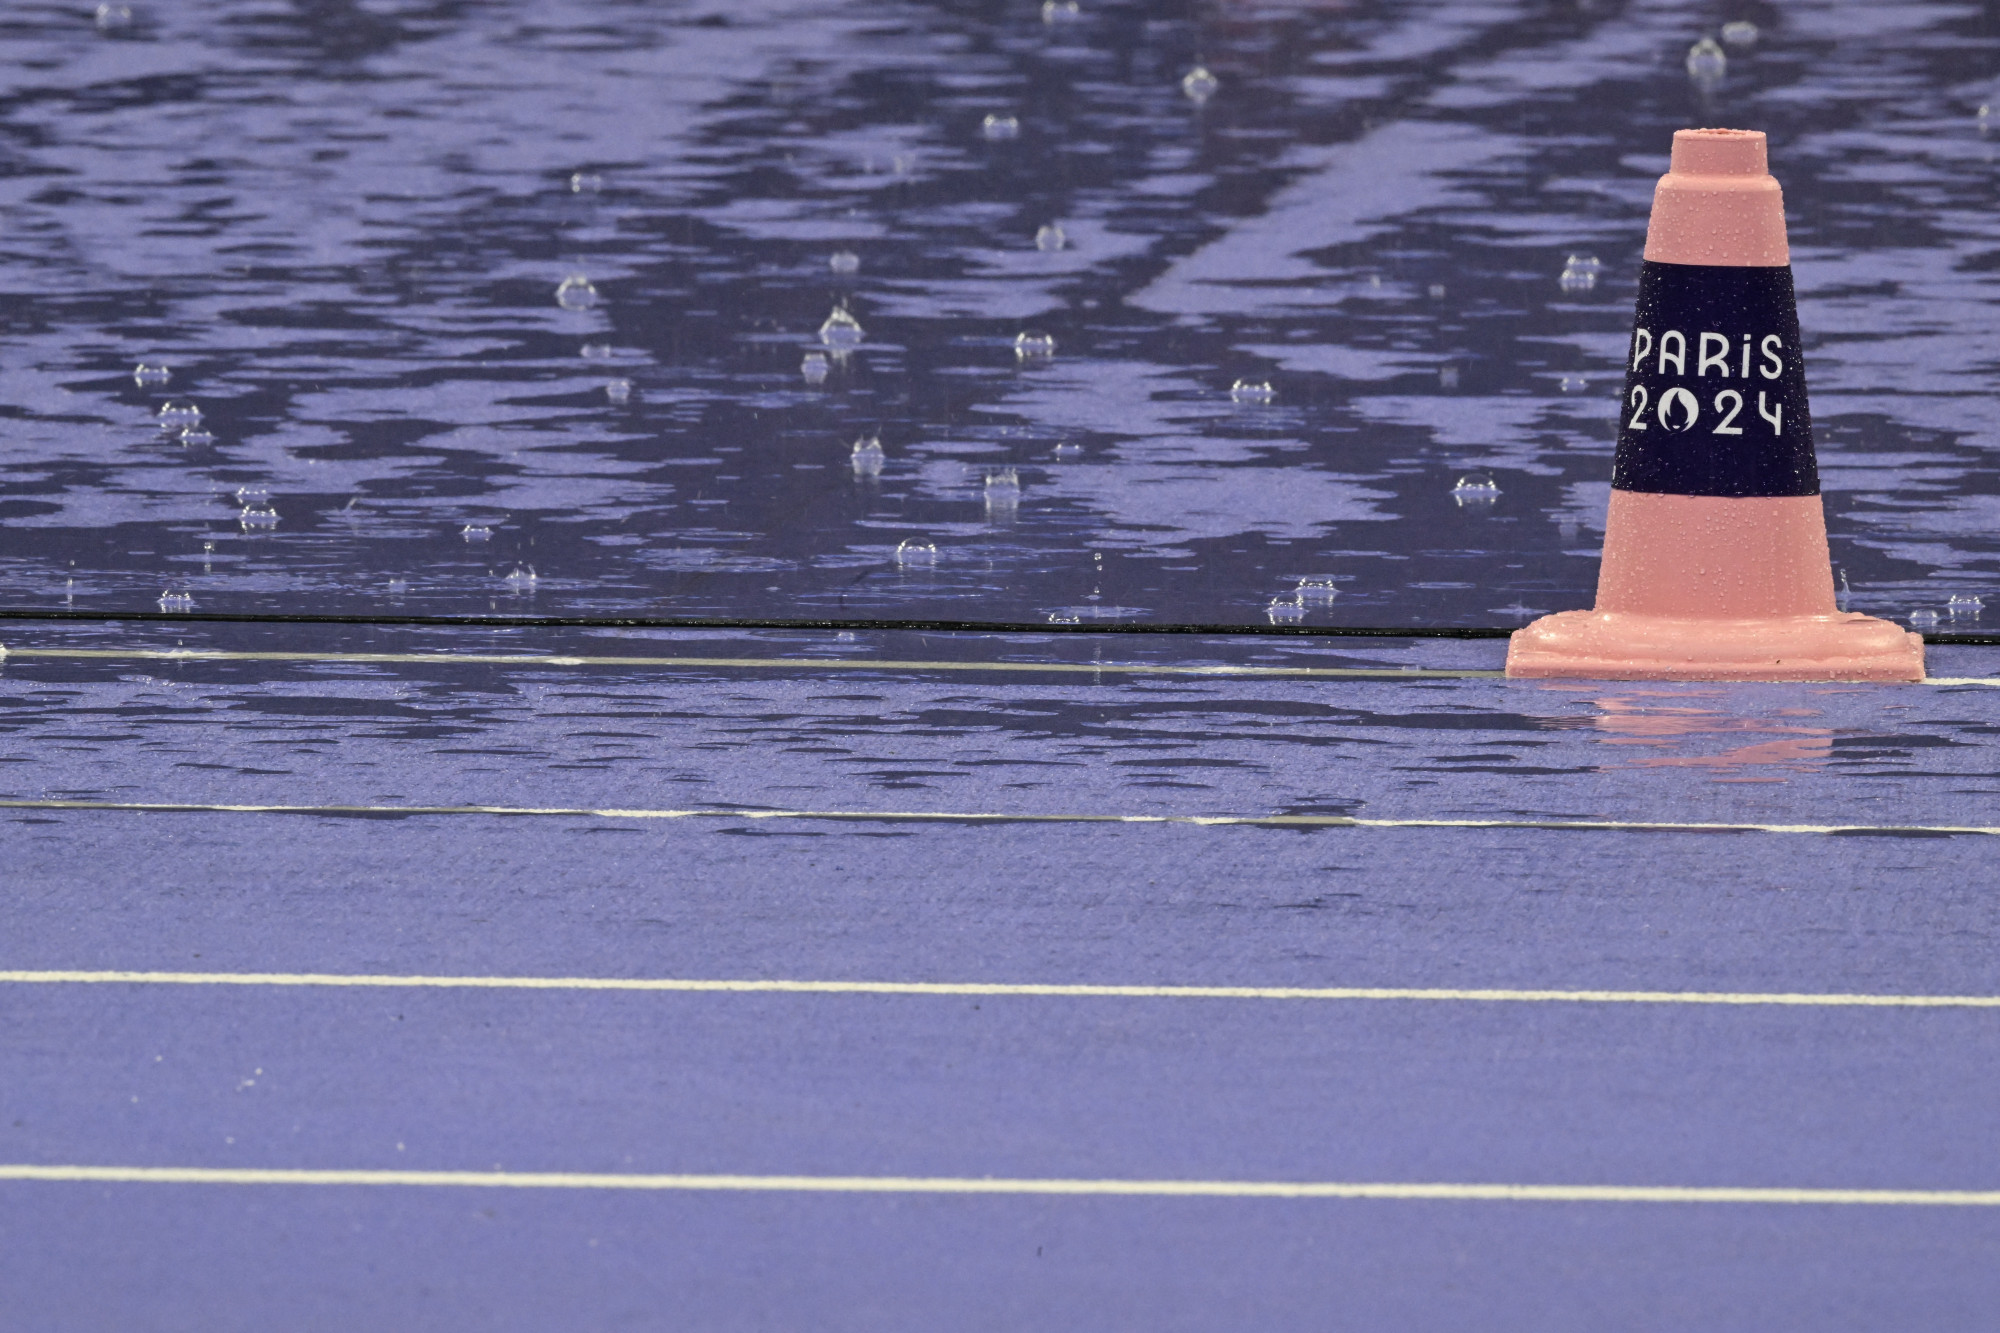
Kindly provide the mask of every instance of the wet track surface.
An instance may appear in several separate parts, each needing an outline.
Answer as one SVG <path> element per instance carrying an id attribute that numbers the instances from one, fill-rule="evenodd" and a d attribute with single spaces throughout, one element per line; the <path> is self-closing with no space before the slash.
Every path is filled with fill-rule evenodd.
<path id="1" fill-rule="evenodd" d="M 2000 248 L 1992 13 L 1976 5 L 1747 7 L 1702 18 L 1675 4 L 1233 5 L 1160 13 L 1134 6 L 510 6 L 214 4 L 142 8 L 100 32 L 65 6 L 21 6 L 0 30 L 11 78 L 0 104 L 6 263 L 0 549 L 10 606 L 149 608 L 167 591 L 206 609 L 895 614 L 1260 622 L 1277 613 L 1351 623 L 1500 625 L 1588 602 L 1608 476 L 1614 406 L 1650 192 L 1675 127 L 1727 121 L 1767 129 L 1787 199 L 1834 548 L 1854 609 L 1904 616 L 1991 591 L 1993 261 Z M 1758 21 L 1715 79 L 1689 77 L 1688 44 L 1728 18 Z M 1287 607 L 1303 580 L 1331 580 L 1332 598 Z M 821 328 L 842 307 L 859 328 Z"/>
<path id="2" fill-rule="evenodd" d="M 2000 116 L 2000 18 L 1991 5 L 1309 4 L 297 4 L 20 5 L 0 17 L 0 611 L 148 612 L 154 622 L 0 621 L 0 1307 L 36 1330 L 317 1328 L 1983 1330 L 1999 1293 L 1993 1093 L 2000 649 L 1934 646 L 1924 687 L 1505 682 L 1500 642 L 1083 635 L 1069 623 L 1500 629 L 1591 600 L 1645 209 L 1673 129 L 1717 122 L 1767 129 L 1786 197 L 1831 537 L 1845 604 L 1934 632 L 1991 628 Z M 205 623 L 204 614 L 935 619 L 1050 625 L 1061 633 L 708 632 Z M 1285 1182 L 1388 1189 L 1371 1197 L 1256 1197 Z M 1489 1186 L 1573 1189 L 1566 1199 L 1482 1198 Z"/>

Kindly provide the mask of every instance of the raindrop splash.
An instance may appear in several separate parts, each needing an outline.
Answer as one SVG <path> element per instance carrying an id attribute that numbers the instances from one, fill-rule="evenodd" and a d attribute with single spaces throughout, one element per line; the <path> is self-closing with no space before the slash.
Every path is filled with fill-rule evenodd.
<path id="1" fill-rule="evenodd" d="M 580 274 L 573 274 L 564 278 L 555 290 L 555 299 L 562 308 L 572 310 L 585 310 L 596 306 L 599 300 L 599 293 L 587 276 Z"/>
<path id="2" fill-rule="evenodd" d="M 171 370 L 166 364 L 152 364 L 141 362 L 134 367 L 133 378 L 136 385 L 143 387 L 152 387 L 166 385 L 171 378 Z"/>
<path id="3" fill-rule="evenodd" d="M 986 475 L 984 479 L 983 498 L 989 520 L 1002 521 L 1011 520 L 1017 513 L 1021 498 L 1021 487 L 1017 471 L 1013 468 L 1005 468 Z"/>
<path id="4" fill-rule="evenodd" d="M 1052 356 L 1055 351 L 1055 340 L 1052 335 L 1031 330 L 1018 333 L 1014 343 L 1014 349 L 1018 358 L 1023 359 L 1046 357 Z"/>
<path id="5" fill-rule="evenodd" d="M 865 336 L 863 328 L 855 317 L 843 307 L 835 306 L 819 329 L 819 337 L 826 346 L 839 349 L 847 349 L 859 345 Z"/>
<path id="6" fill-rule="evenodd" d="M 191 594 L 182 590 L 166 589 L 157 600 L 161 610 L 167 612 L 188 612 L 194 609 L 195 601 Z"/>
<path id="7" fill-rule="evenodd" d="M 1232 386 L 1230 393 L 1232 400 L 1239 403 L 1266 404 L 1273 402 L 1276 396 L 1273 387 L 1269 381 L 1254 381 L 1243 379 L 1237 379 Z"/>
<path id="8" fill-rule="evenodd" d="M 1072 22 L 1080 18 L 1081 10 L 1078 0 L 1044 0 L 1040 10 L 1043 23 L 1050 25 Z"/>
<path id="9" fill-rule="evenodd" d="M 278 524 L 279 516 L 275 508 L 267 501 L 255 501 L 245 505 L 239 513 L 239 522 L 245 530 L 274 528 Z"/>
<path id="10" fill-rule="evenodd" d="M 1919 608 L 1909 612 L 1907 618 L 1911 625 L 1920 629 L 1925 629 L 1934 627 L 1939 623 L 1940 615 L 1934 608 Z"/>
<path id="11" fill-rule="evenodd" d="M 802 359 L 800 370 L 801 376 L 807 384 L 816 386 L 824 383 L 828 377 L 830 368 L 828 358 L 822 353 L 812 352 L 806 354 Z"/>
<path id="12" fill-rule="evenodd" d="M 1954 619 L 1964 619 L 1977 618 L 1983 609 L 1983 600 L 1976 595 L 1964 594 L 1954 594 L 1948 599 L 1947 610 Z"/>
<path id="13" fill-rule="evenodd" d="M 934 567 L 938 561 L 938 551 L 935 545 L 929 542 L 913 538 L 902 541 L 898 546 L 895 553 L 895 560 L 899 567 Z"/>
<path id="14" fill-rule="evenodd" d="M 1561 289 L 1566 292 L 1575 293 L 1590 291 L 1596 286 L 1602 271 L 1602 262 L 1593 255 L 1570 254 L 1566 259 L 1558 281 Z"/>
<path id="15" fill-rule="evenodd" d="M 878 477 L 884 468 L 886 455 L 879 437 L 869 436 L 855 440 L 850 452 L 851 467 L 857 477 Z"/>
<path id="16" fill-rule="evenodd" d="M 1297 596 L 1273 598 L 1266 609 L 1269 622 L 1275 625 L 1296 624 L 1304 619 L 1306 608 Z"/>
<path id="17" fill-rule="evenodd" d="M 1207 103 L 1219 89 L 1220 80 L 1203 66 L 1197 65 L 1186 74 L 1181 81 L 1181 88 L 1184 95 L 1199 107 Z"/>
<path id="18" fill-rule="evenodd" d="M 532 591 L 539 579 L 533 565 L 517 565 L 502 580 L 512 592 Z"/>
<path id="19" fill-rule="evenodd" d="M 162 430 L 177 432 L 200 422 L 203 414 L 198 406 L 191 402 L 170 401 L 161 405 L 157 415 L 158 422 Z"/>
<path id="20" fill-rule="evenodd" d="M 1454 501 L 1461 507 L 1481 507 L 1493 505 L 1502 493 L 1497 482 L 1491 475 L 1481 472 L 1472 472 L 1459 477 L 1451 492 Z"/>
<path id="21" fill-rule="evenodd" d="M 1727 67 L 1727 56 L 1722 47 L 1711 38 L 1705 37 L 1690 47 L 1686 57 L 1685 66 L 1689 77 L 1699 84 L 1712 85 L 1724 77 Z"/>
<path id="22" fill-rule="evenodd" d="M 569 189 L 574 194 L 595 194 L 601 192 L 604 186 L 604 178 L 599 174 L 583 172 L 576 172 L 569 177 Z"/>
<path id="23" fill-rule="evenodd" d="M 126 31 L 132 27 L 134 22 L 134 13 L 130 7 L 122 4 L 102 3 L 95 8 L 94 23 L 98 31 L 108 33 Z"/>
<path id="24" fill-rule="evenodd" d="M 1067 247 L 1068 239 L 1065 231 L 1059 223 L 1052 223 L 1039 227 L 1035 236 L 1035 245 L 1038 250 L 1046 252 L 1060 251 Z"/>
<path id="25" fill-rule="evenodd" d="M 852 251 L 843 250 L 833 253 L 828 260 L 828 267 L 834 274 L 849 275 L 858 272 L 861 265 L 860 257 Z"/>
<path id="26" fill-rule="evenodd" d="M 1020 129 L 1018 117 L 993 113 L 985 116 L 982 122 L 982 136 L 989 141 L 1003 141 L 1012 140 L 1018 137 Z"/>
<path id="27" fill-rule="evenodd" d="M 489 541 L 494 533 L 490 526 L 479 524 L 467 524 L 461 530 L 461 536 L 467 543 L 479 543 Z"/>
<path id="28" fill-rule="evenodd" d="M 1333 602 L 1337 595 L 1334 578 L 1326 577 L 1301 577 L 1294 597 L 1303 605 L 1325 606 Z"/>
<path id="29" fill-rule="evenodd" d="M 198 423 L 182 428 L 178 435 L 179 442 L 183 447 L 194 448 L 208 447 L 214 444 L 215 436 Z"/>
<path id="30" fill-rule="evenodd" d="M 1747 49 L 1756 45 L 1761 32 L 1755 23 L 1747 20 L 1739 20 L 1724 24 L 1719 32 L 1723 43 L 1732 48 Z"/>
<path id="31" fill-rule="evenodd" d="M 632 381 L 625 379 L 616 379 L 607 382 L 603 387 L 608 401 L 613 404 L 625 404 L 631 399 L 633 391 Z"/>

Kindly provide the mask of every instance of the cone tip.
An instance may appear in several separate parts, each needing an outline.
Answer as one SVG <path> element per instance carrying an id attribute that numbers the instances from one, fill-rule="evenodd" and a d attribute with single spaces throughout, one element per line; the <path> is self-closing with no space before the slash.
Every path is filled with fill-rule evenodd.
<path id="1" fill-rule="evenodd" d="M 1703 175 L 1762 176 L 1768 174 L 1766 135 L 1760 131 L 1707 128 L 1675 131 L 1671 152 L 1670 173 L 1678 175 Z"/>

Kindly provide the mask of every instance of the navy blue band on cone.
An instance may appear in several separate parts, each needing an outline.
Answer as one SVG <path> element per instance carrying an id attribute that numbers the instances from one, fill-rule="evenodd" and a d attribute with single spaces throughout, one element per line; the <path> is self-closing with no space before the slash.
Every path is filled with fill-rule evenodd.
<path id="1" fill-rule="evenodd" d="M 1629 491 L 1698 496 L 1793 497 L 1820 493 L 1790 267 L 1696 266 L 1646 261 L 1642 268 L 1613 478 L 1614 488 Z"/>

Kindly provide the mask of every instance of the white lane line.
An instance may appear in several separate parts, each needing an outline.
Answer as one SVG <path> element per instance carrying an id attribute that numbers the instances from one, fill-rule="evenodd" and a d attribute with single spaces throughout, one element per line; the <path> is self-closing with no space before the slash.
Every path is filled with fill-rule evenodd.
<path id="1" fill-rule="evenodd" d="M 91 801 L 52 799 L 0 799 L 0 809 L 160 813 L 219 813 L 391 817 L 475 815 L 501 817 L 579 817 L 638 820 L 725 819 L 873 822 L 1181 825 L 1199 827 L 1289 827 L 1693 833 L 1761 833 L 1801 835 L 2000 835 L 2000 826 L 1952 825 L 1786 824 L 1661 821 L 1526 819 L 1369 818 L 1327 815 L 1152 815 L 1103 813 L 765 809 L 747 808 L 672 809 L 463 805 L 297 804 Z"/>
<path id="2" fill-rule="evenodd" d="M 1138 663 L 1082 663 L 811 658 L 762 658 L 538 655 L 532 654 L 241 652 L 212 650 L 70 649 L 17 648 L 0 650 L 0 657 L 181 662 L 277 662 L 350 664 L 495 665 L 542 667 L 632 667 L 658 669 L 785 669 L 874 670 L 898 672 L 986 672 L 1056 674 L 1114 674 L 1238 678 L 1429 679 L 1504 678 L 1504 671 L 1400 668 L 1329 668 L 1210 665 L 1158 665 Z"/>
<path id="3" fill-rule="evenodd" d="M 866 1194 L 1020 1195 L 1527 1202 L 2000 1207 L 2000 1191 L 1950 1190 L 1444 1183 L 858 1176 L 216 1168 L 0 1164 L 0 1181 L 79 1183 L 305 1186 L 378 1186 L 476 1188 Z"/>
<path id="4" fill-rule="evenodd" d="M 479 976 L 269 972 L 252 973 L 104 970 L 0 970 L 0 984 L 46 984 L 292 987 L 870 995 L 945 997 L 1019 997 L 1321 1001 L 1392 1001 L 1899 1008 L 2000 1008 L 2000 996 L 1978 995 L 1470 988 L 1304 987 L 956 982 L 902 982 L 846 980 Z"/>

